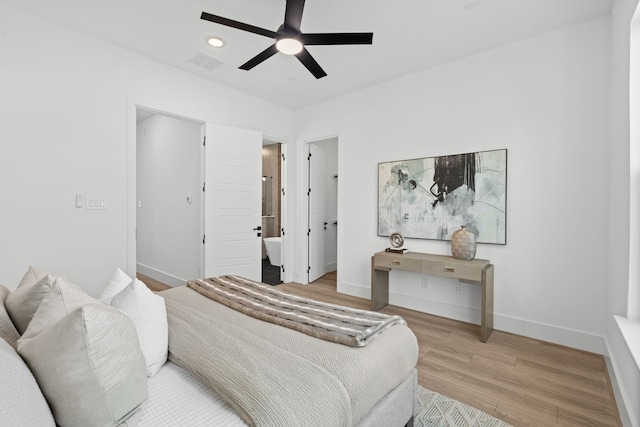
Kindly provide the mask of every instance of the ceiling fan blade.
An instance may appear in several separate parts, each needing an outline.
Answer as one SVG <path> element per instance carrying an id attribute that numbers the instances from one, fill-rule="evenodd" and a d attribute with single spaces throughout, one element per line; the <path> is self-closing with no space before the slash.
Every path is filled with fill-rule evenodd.
<path id="1" fill-rule="evenodd" d="M 249 70 L 261 63 L 272 56 L 279 51 L 274 44 L 269 47 L 239 67 L 241 69 L 245 70 Z"/>
<path id="2" fill-rule="evenodd" d="M 300 33 L 300 29 L 301 23 L 305 0 L 287 0 L 285 13 L 284 30 L 287 31 L 291 31 L 296 33 Z"/>
<path id="3" fill-rule="evenodd" d="M 373 34 L 374 33 L 310 33 L 308 34 L 301 34 L 299 37 L 303 44 L 308 45 L 337 45 L 360 44 L 372 44 Z"/>
<path id="4" fill-rule="evenodd" d="M 306 68 L 318 79 L 319 79 L 327 75 L 327 74 L 321 67 L 317 62 L 311 55 L 305 47 L 301 52 L 295 55 Z"/>
<path id="5" fill-rule="evenodd" d="M 201 19 L 216 23 L 249 32 L 267 37 L 274 38 L 277 36 L 277 33 L 269 30 L 254 26 L 244 23 L 219 16 L 207 13 L 208 12 L 202 12 Z"/>

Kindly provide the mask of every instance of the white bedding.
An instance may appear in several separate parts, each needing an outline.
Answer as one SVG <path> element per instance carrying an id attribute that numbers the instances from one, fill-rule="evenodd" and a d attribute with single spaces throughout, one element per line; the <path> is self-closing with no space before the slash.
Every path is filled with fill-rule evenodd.
<path id="1" fill-rule="evenodd" d="M 171 362 L 167 362 L 156 375 L 148 380 L 148 398 L 141 407 L 141 412 L 134 417 L 139 420 L 137 426 L 142 427 L 175 426 L 195 427 L 200 426 L 225 426 L 233 427 L 246 425 L 229 404 L 224 401 L 218 394 L 186 370 Z"/>
<path id="2" fill-rule="evenodd" d="M 169 360 L 187 369 L 225 398 L 245 421 L 257 425 L 285 425 L 350 426 L 357 425 L 374 407 L 413 373 L 418 359 L 417 338 L 405 324 L 396 324 L 364 347 L 351 347 L 323 340 L 268 322 L 255 319 L 212 300 L 187 287 L 183 286 L 160 292 L 165 298 L 169 328 Z"/>

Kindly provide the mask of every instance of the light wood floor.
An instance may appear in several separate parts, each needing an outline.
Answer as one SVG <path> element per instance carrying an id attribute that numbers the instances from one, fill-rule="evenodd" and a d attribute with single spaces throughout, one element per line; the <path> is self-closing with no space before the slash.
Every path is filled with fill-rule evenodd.
<path id="1" fill-rule="evenodd" d="M 425 387 L 465 403 L 516 426 L 621 426 L 618 416 L 603 356 L 499 331 L 494 331 L 486 344 L 479 341 L 479 326 L 388 305 L 380 311 L 402 316 L 417 336 L 420 351 L 418 365 L 419 383 Z M 364 309 L 370 309 L 370 300 L 337 293 L 335 273 L 331 273 L 309 285 L 281 284 L 277 288 L 313 298 Z"/>
<path id="2" fill-rule="evenodd" d="M 516 426 L 621 426 L 603 356 L 495 330 L 485 344 L 479 341 L 479 326 L 388 305 L 381 312 L 402 316 L 417 336 L 419 348 L 418 373 L 421 385 L 474 407 Z M 325 301 L 365 309 L 370 309 L 370 300 L 337 293 L 335 273 L 331 273 L 308 285 L 292 283 L 278 285 L 279 289 Z M 165 285 L 142 279 L 149 287 L 161 289 Z"/>
<path id="3" fill-rule="evenodd" d="M 136 276 L 139 280 L 143 281 L 146 285 L 149 288 L 153 291 L 158 292 L 170 288 L 170 286 L 163 283 L 145 275 L 138 273 L 137 272 Z"/>

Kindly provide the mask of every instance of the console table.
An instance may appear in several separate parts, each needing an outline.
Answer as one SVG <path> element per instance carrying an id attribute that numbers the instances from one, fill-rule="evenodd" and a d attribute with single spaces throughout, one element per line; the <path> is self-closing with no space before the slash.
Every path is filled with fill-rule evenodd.
<path id="1" fill-rule="evenodd" d="M 379 252 L 373 255 L 371 261 L 372 276 L 371 281 L 371 310 L 379 310 L 388 304 L 389 296 L 389 271 L 393 269 L 454 278 L 467 283 L 480 284 L 482 288 L 481 327 L 480 336 L 481 342 L 486 342 L 493 329 L 493 295 L 494 267 L 489 260 L 476 259 L 469 261 L 456 259 L 448 256 L 409 252 L 405 253 Z"/>

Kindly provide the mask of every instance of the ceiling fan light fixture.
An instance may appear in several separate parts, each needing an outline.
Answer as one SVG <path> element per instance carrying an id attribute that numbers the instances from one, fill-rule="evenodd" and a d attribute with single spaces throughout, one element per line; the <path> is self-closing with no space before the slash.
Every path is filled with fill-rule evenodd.
<path id="1" fill-rule="evenodd" d="M 276 43 L 276 47 L 279 52 L 289 55 L 293 55 L 297 54 L 302 51 L 303 47 L 302 42 L 296 38 L 292 37 L 284 37 L 279 39 L 278 39 Z"/>

